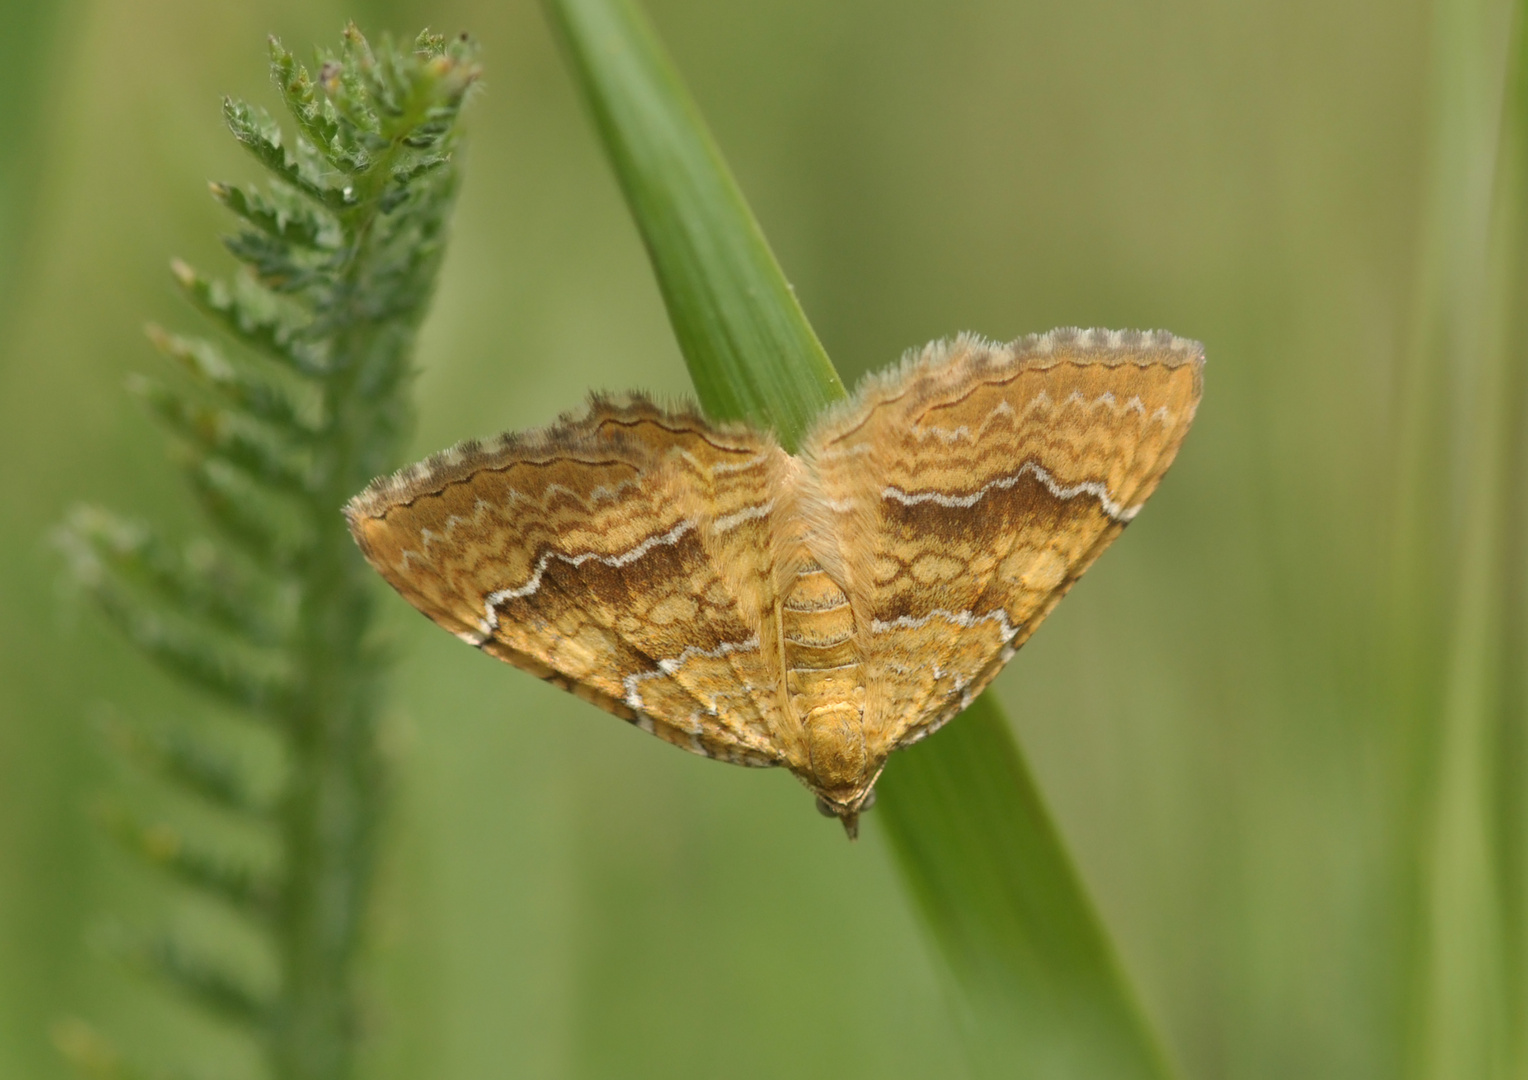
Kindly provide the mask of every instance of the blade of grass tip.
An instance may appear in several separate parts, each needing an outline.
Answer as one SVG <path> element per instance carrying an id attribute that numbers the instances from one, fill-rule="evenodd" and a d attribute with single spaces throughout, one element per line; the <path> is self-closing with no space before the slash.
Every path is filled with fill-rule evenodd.
<path id="1" fill-rule="evenodd" d="M 983 1071 L 992 1075 L 1151 1077 L 1171 1076 L 997 705 L 985 696 L 937 737 L 898 755 L 881 784 L 880 813 L 900 868 L 964 992 Z M 548 0 L 547 4 L 646 244 L 702 404 L 713 417 L 746 419 L 774 429 L 791 449 L 819 409 L 845 394 L 680 79 L 636 10 L 624 0 Z"/>

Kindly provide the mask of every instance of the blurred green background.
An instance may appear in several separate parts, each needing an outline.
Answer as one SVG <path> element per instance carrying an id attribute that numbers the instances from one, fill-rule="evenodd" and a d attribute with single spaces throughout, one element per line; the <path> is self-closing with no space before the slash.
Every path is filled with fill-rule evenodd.
<path id="1" fill-rule="evenodd" d="M 645 5 L 693 89 L 833 359 L 850 379 L 930 339 L 968 328 L 1001 339 L 1062 324 L 1164 327 L 1207 343 L 1207 393 L 1196 429 L 1153 504 L 997 683 L 1043 788 L 1150 1013 L 1189 1077 L 1394 1077 L 1406 1052 L 1411 863 L 1404 740 L 1379 691 L 1398 388 L 1415 285 L 1426 141 L 1428 9 L 1398 0 L 1056 0 L 929 3 L 918 0 L 651 0 Z M 170 255 L 226 270 L 205 180 L 256 176 L 218 117 L 225 91 L 275 106 L 266 78 L 265 33 L 306 54 L 353 17 L 370 33 L 468 29 L 482 42 L 487 87 L 469 108 L 466 180 L 441 289 L 419 352 L 419 455 L 468 436 L 543 424 L 595 386 L 684 393 L 686 376 L 638 241 L 538 10 L 529 0 L 209 3 L 205 0 L 11 1 L 0 16 L 0 927 L 0 1078 L 66 1076 L 47 1034 L 60 1017 L 82 1015 L 150 1061 L 218 1061 L 221 1075 L 248 1075 L 230 1036 L 103 958 L 102 927 L 217 920 L 119 855 L 90 822 L 103 792 L 144 798 L 101 749 L 90 720 L 107 702 L 134 716 L 185 714 L 198 704 L 141 661 L 71 594 L 47 535 L 78 500 L 192 525 L 164 439 L 122 390 L 125 376 L 160 364 L 140 331 L 145 320 L 195 327 L 165 271 Z M 400 659 L 392 736 L 398 792 L 368 964 L 374 1076 L 945 1076 L 963 1068 L 958 1016 L 871 814 L 861 843 L 849 846 L 790 775 L 736 770 L 686 755 L 464 647 L 390 599 Z"/>

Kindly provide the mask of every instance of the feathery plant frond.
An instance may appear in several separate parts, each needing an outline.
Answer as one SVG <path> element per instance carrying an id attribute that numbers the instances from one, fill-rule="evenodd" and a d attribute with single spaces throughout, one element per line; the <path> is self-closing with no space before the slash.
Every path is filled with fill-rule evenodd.
<path id="1" fill-rule="evenodd" d="M 145 525 L 96 508 L 78 508 L 59 535 L 76 577 L 127 638 L 174 675 L 261 726 L 282 750 L 279 784 L 264 784 L 199 723 L 151 729 L 113 722 L 110 741 L 126 758 L 166 784 L 268 833 L 277 854 L 269 866 L 203 846 L 121 808 L 102 815 L 109 833 L 171 878 L 237 912 L 268 944 L 279 977 L 273 990 L 256 988 L 235 966 L 168 936 L 128 949 L 133 961 L 252 1034 L 281 1080 L 331 1080 L 352 1075 L 357 1025 L 353 977 L 386 790 L 377 744 L 383 670 L 371 631 L 373 578 L 349 539 L 339 508 L 372 477 L 396 466 L 409 415 L 406 395 L 412 348 L 442 257 L 458 173 L 452 154 L 459 111 L 479 72 L 470 41 L 423 34 L 407 49 L 385 40 L 375 50 L 352 24 L 311 71 L 273 38 L 271 72 L 297 130 L 291 141 L 272 116 L 239 100 L 224 101 L 223 116 L 234 136 L 272 176 L 263 187 L 213 183 L 212 196 L 240 220 L 224 244 L 242 266 L 230 280 L 209 279 L 178 260 L 171 268 L 184 294 L 218 331 L 215 338 L 183 336 L 152 326 L 148 336 L 178 371 L 170 378 L 137 378 L 131 388 L 183 446 L 188 478 L 214 537 L 180 545 Z M 93 1031 L 72 1021 L 55 1038 L 65 1054 L 90 1075 L 135 1075 Z"/>

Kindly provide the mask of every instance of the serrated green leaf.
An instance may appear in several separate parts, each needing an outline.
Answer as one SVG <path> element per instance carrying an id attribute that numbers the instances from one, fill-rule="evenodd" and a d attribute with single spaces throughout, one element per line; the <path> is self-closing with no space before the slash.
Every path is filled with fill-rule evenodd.
<path id="1" fill-rule="evenodd" d="M 302 535 L 294 535 L 279 524 L 284 515 L 250 488 L 248 482 L 216 461 L 204 461 L 193 464 L 187 471 L 188 480 L 204 514 L 223 536 L 267 569 L 279 572 L 291 571 L 304 558 L 312 539 Z"/>
<path id="2" fill-rule="evenodd" d="M 192 1001 L 229 1021 L 254 1028 L 264 1027 L 270 1019 L 271 1009 L 267 995 L 252 985 L 249 980 L 224 963 L 189 947 L 168 934 L 122 950 L 124 959 L 139 970 L 157 977 Z"/>
<path id="3" fill-rule="evenodd" d="M 290 187 L 331 210 L 340 211 L 353 203 L 345 193 L 349 188 L 327 186 L 311 169 L 303 167 L 300 157 L 289 154 L 284 146 L 279 125 L 262 110 L 255 110 L 243 102 L 225 98 L 224 109 L 225 122 L 238 141 L 264 166 Z"/>
<path id="4" fill-rule="evenodd" d="M 338 237 L 337 223 L 322 208 L 293 194 L 289 196 L 286 188 L 274 184 L 268 195 L 234 185 L 214 182 L 209 185 L 211 193 L 218 202 L 250 224 L 279 242 L 313 250 L 333 250 Z"/>
<path id="5" fill-rule="evenodd" d="M 234 363 L 222 350 L 209 341 L 170 334 L 151 324 L 145 331 L 156 348 L 179 364 L 196 382 L 242 413 L 271 427 L 298 444 L 309 442 L 316 434 L 311 424 L 302 418 L 290 395 L 270 381 L 251 372 L 248 367 Z M 254 346 L 255 334 L 251 332 L 242 339 L 245 344 Z"/>
<path id="6" fill-rule="evenodd" d="M 328 58 L 320 67 L 318 81 L 342 122 L 350 125 L 358 139 L 367 136 L 377 137 L 371 144 L 380 150 L 387 140 L 380 138 L 381 126 L 372 100 L 371 71 L 375 63 L 369 44 L 352 22 L 346 29 L 338 56 Z"/>
<path id="7" fill-rule="evenodd" d="M 328 373 L 327 366 L 306 333 L 300 335 L 291 320 L 278 313 L 278 299 L 262 290 L 252 282 L 239 291 L 225 283 L 204 278 L 183 262 L 176 260 L 171 263 L 172 272 L 187 298 L 205 315 L 240 343 L 308 378 L 318 378 Z"/>
<path id="8" fill-rule="evenodd" d="M 292 689 L 288 680 L 279 675 L 274 661 L 256 665 L 248 656 L 230 646 L 209 640 L 207 636 L 187 627 L 183 621 L 148 607 L 111 575 L 104 575 L 90 586 L 93 600 L 129 642 L 167 670 L 206 693 L 229 704 L 260 715 L 277 716 L 289 711 Z"/>
<path id="9" fill-rule="evenodd" d="M 278 896 L 278 880 L 269 872 L 188 841 L 180 831 L 167 824 L 145 824 L 124 808 L 116 805 L 107 809 L 100 815 L 105 828 L 124 848 L 180 883 L 214 897 L 251 919 L 267 922 L 274 915 Z"/>
<path id="10" fill-rule="evenodd" d="M 431 174 L 450 165 L 450 157 L 443 155 L 421 155 L 415 160 L 393 169 L 392 182 L 399 189 L 410 188 Z"/>
<path id="11" fill-rule="evenodd" d="M 364 167 L 364 161 L 349 151 L 333 108 L 318 92 L 309 72 L 274 36 L 269 41 L 272 77 L 301 133 L 336 168 L 343 172 L 355 173 Z"/>
<path id="12" fill-rule="evenodd" d="M 273 810 L 272 798 L 250 778 L 249 769 L 240 756 L 210 744 L 186 725 L 174 725 L 166 729 L 149 730 L 111 715 L 105 722 L 105 737 L 120 754 L 141 769 L 227 812 L 260 820 L 268 820 Z"/>
<path id="13" fill-rule="evenodd" d="M 395 180 L 386 187 L 379 199 L 379 210 L 382 215 L 393 215 L 409 203 L 421 204 L 439 197 L 437 190 L 431 182 L 431 173 L 444 173 L 449 166 L 449 159 L 434 159 L 419 170 L 408 170 L 405 176 Z M 449 182 L 449 174 L 442 177 Z"/>
<path id="14" fill-rule="evenodd" d="M 446 37 L 441 34 L 435 33 L 426 28 L 419 33 L 414 40 L 413 45 L 414 52 L 418 55 L 425 58 L 432 58 L 444 55 L 446 48 Z"/>
<path id="15" fill-rule="evenodd" d="M 225 248 L 242 263 L 262 286 L 279 295 L 290 295 L 325 289 L 328 285 L 333 270 L 343 262 L 343 252 L 319 253 L 292 246 L 266 233 L 252 230 L 242 230 L 222 237 Z"/>
<path id="16" fill-rule="evenodd" d="M 384 39 L 383 60 L 370 64 L 357 66 L 366 99 L 376 118 L 379 132 L 386 137 L 403 128 L 413 126 L 413 122 L 408 117 L 408 105 L 416 85 L 415 75 L 417 64 L 405 64 L 400 57 L 390 55 L 390 43 Z"/>
<path id="17" fill-rule="evenodd" d="M 150 601 L 172 609 L 187 618 L 207 622 L 257 646 L 276 646 L 286 641 L 290 633 L 291 612 L 278 610 L 282 586 L 267 579 L 259 580 L 205 543 L 185 550 L 164 540 L 148 527 L 94 507 L 82 506 L 72 511 L 59 539 L 68 551 L 77 577 L 90 582 L 110 572 L 131 589 L 146 593 Z"/>
<path id="18" fill-rule="evenodd" d="M 129 380 L 129 387 L 170 430 L 187 441 L 204 457 L 218 459 L 243 472 L 253 481 L 279 492 L 304 493 L 311 488 L 313 481 L 311 470 L 295 456 L 254 430 L 250 419 L 237 412 L 195 402 L 180 393 L 144 376 Z"/>

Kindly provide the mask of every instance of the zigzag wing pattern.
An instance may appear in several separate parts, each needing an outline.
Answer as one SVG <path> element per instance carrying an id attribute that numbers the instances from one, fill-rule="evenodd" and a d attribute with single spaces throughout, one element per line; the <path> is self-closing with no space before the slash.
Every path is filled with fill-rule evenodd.
<path id="1" fill-rule="evenodd" d="M 968 336 L 931 346 L 869 381 L 815 424 L 795 458 L 765 433 L 707 422 L 692 410 L 663 411 L 644 398 L 594 399 L 587 412 L 537 432 L 462 445 L 370 486 L 346 508 L 351 529 L 368 560 L 414 607 L 468 642 L 695 753 L 748 765 L 787 765 L 853 833 L 889 753 L 932 732 L 971 702 L 1152 493 L 1189 429 L 1202 391 L 1201 346 L 1162 333 L 1059 330 L 999 347 Z"/>
<path id="2" fill-rule="evenodd" d="M 1162 334 L 1058 331 L 999 347 L 968 337 L 934 346 L 866 384 L 846 405 L 823 418 L 802 451 L 818 473 L 824 507 L 835 523 L 859 623 L 867 686 L 866 737 L 882 755 L 927 735 L 970 703 L 1098 555 L 1135 515 L 1171 462 L 1192 420 L 1201 390 L 1202 352 L 1197 344 Z"/>
<path id="3" fill-rule="evenodd" d="M 668 413 L 640 398 L 594 401 L 587 414 L 530 435 L 504 437 L 491 447 L 465 444 L 370 487 L 347 508 L 352 531 L 369 561 L 412 605 L 463 639 L 695 753 L 749 765 L 775 765 L 779 756 L 770 735 L 776 675 L 758 636 L 759 582 L 768 582 L 767 510 L 776 462 L 785 456 L 767 435 L 712 426 L 691 412 Z"/>

